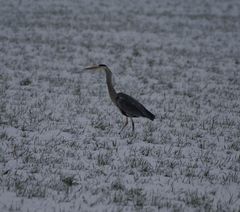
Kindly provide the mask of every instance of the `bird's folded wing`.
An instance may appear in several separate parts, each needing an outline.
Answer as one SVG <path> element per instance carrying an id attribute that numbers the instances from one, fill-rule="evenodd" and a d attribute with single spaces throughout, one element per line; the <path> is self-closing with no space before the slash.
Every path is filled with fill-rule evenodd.
<path id="1" fill-rule="evenodd" d="M 145 114 L 146 108 L 140 103 L 136 100 L 130 96 L 126 94 L 122 93 L 119 93 L 118 92 L 116 101 L 117 105 L 123 114 L 128 116 L 133 117 L 145 116 Z"/>

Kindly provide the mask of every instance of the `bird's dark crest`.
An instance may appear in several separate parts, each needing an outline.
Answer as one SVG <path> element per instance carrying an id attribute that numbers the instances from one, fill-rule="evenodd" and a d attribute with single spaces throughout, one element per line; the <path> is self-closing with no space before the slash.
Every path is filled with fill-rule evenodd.
<path id="1" fill-rule="evenodd" d="M 104 64 L 99 64 L 100 67 L 106 67 L 106 65 Z"/>

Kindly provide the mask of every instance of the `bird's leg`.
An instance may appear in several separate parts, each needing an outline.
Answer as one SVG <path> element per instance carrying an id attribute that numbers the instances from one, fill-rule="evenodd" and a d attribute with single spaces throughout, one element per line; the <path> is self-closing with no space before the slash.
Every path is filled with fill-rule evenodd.
<path id="1" fill-rule="evenodd" d="M 132 128 L 133 133 L 135 128 L 134 126 L 134 122 L 132 118 L 129 119 L 131 119 L 132 127 Z"/>
<path id="2" fill-rule="evenodd" d="M 128 122 L 128 117 L 126 117 L 126 121 L 122 128 L 121 129 L 119 133 L 119 135 L 126 126 L 127 126 Z"/>

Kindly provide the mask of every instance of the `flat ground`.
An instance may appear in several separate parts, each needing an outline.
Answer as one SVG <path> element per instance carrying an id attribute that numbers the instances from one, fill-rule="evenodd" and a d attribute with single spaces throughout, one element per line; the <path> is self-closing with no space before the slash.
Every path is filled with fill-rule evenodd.
<path id="1" fill-rule="evenodd" d="M 6 1 L 0 0 L 0 165 L 0 211 L 132 211 L 240 211 L 240 4 L 238 0 L 183 1 L 113 0 L 107 1 L 48 0 L 36 1 L 32 0 Z M 105 63 L 112 69 L 117 90 L 132 95 L 156 115 L 154 122 L 140 118 L 135 120 L 136 132 L 132 134 L 130 125 L 119 135 L 118 133 L 123 123 L 123 118 L 108 96 L 104 72 L 79 73 L 84 66 L 97 63 Z"/>

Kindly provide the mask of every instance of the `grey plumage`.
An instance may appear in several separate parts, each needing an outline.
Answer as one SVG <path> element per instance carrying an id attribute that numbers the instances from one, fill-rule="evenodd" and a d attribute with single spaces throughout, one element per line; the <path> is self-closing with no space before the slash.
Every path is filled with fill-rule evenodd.
<path id="1" fill-rule="evenodd" d="M 149 119 L 153 121 L 155 118 L 155 116 L 149 111 L 140 103 L 132 97 L 126 94 L 122 93 L 118 93 L 117 96 L 116 102 L 118 107 L 123 114 L 124 115 L 128 117 L 144 117 Z"/>
<path id="2" fill-rule="evenodd" d="M 113 102 L 119 109 L 124 116 L 126 116 L 126 121 L 120 132 L 127 126 L 128 122 L 128 116 L 131 120 L 132 124 L 132 129 L 134 132 L 134 123 L 132 118 L 142 117 L 147 118 L 153 121 L 156 117 L 140 103 L 137 100 L 130 96 L 121 92 L 117 94 L 112 84 L 112 72 L 106 65 L 102 64 L 99 65 L 97 65 L 85 68 L 85 70 L 96 69 L 102 69 L 105 71 L 106 75 L 106 81 L 110 97 Z"/>

